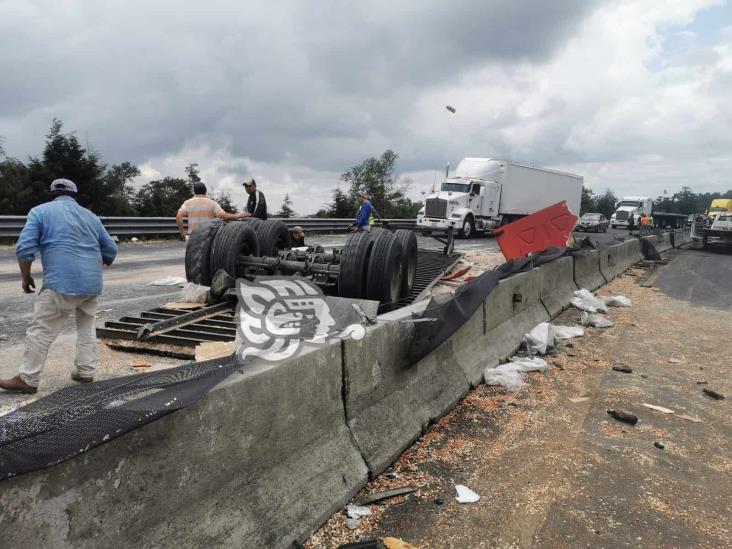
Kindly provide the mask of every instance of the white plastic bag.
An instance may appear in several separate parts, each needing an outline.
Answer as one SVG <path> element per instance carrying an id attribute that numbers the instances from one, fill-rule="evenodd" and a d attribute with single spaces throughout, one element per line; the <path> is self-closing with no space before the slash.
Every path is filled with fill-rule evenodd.
<path id="1" fill-rule="evenodd" d="M 469 488 L 463 485 L 454 485 L 457 492 L 456 500 L 460 503 L 474 503 L 480 500 L 480 496 Z"/>
<path id="2" fill-rule="evenodd" d="M 614 324 L 610 319 L 603 315 L 595 313 L 594 314 L 586 313 L 586 312 L 581 315 L 581 319 L 580 321 L 583 326 L 590 326 L 598 328 L 605 328 L 613 326 Z"/>
<path id="3" fill-rule="evenodd" d="M 354 519 L 358 519 L 362 517 L 369 516 L 373 513 L 370 508 L 366 506 L 362 506 L 353 504 L 349 504 L 346 508 L 346 512 L 348 517 Z"/>
<path id="4" fill-rule="evenodd" d="M 504 364 L 494 368 L 486 368 L 484 371 L 484 382 L 488 385 L 494 385 L 501 386 L 513 391 L 521 389 L 525 384 L 522 377 L 520 368 L 513 368 L 506 364 Z"/>
<path id="5" fill-rule="evenodd" d="M 574 326 L 554 326 L 554 334 L 557 339 L 571 339 L 576 337 L 580 337 L 584 336 L 584 331 L 582 327 Z"/>
<path id="6" fill-rule="evenodd" d="M 607 312 L 607 307 L 604 302 L 596 297 L 586 289 L 582 289 L 574 292 L 575 297 L 570 300 L 571 305 L 580 310 L 591 313 L 602 312 Z"/>
<path id="7" fill-rule="evenodd" d="M 190 303 L 205 303 L 209 288 L 209 287 L 199 285 L 192 283 L 187 283 L 184 287 L 178 299 L 179 302 Z"/>
<path id="8" fill-rule="evenodd" d="M 614 307 L 631 307 L 631 299 L 624 296 L 610 296 L 604 298 L 604 302 L 607 306 Z"/>
<path id="9" fill-rule="evenodd" d="M 546 354 L 547 350 L 556 345 L 554 326 L 546 322 L 542 322 L 536 326 L 528 333 L 524 335 L 524 339 L 527 344 L 528 348 L 532 351 L 542 355 Z"/>
<path id="10" fill-rule="evenodd" d="M 502 364 L 494 368 L 486 368 L 484 371 L 484 380 L 487 385 L 499 385 L 511 390 L 517 390 L 521 388 L 525 385 L 521 374 L 525 372 L 534 371 L 544 371 L 548 369 L 548 363 L 544 360 L 540 358 L 516 357 L 511 357 L 510 362 Z"/>

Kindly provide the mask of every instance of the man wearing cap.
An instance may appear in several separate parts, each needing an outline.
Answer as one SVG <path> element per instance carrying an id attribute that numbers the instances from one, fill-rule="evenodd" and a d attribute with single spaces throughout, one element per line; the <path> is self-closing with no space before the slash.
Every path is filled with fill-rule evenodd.
<path id="1" fill-rule="evenodd" d="M 31 274 L 31 267 L 37 253 L 41 254 L 43 269 L 43 285 L 35 301 L 33 316 L 27 328 L 25 351 L 19 366 L 19 376 L 0 381 L 0 388 L 8 391 L 32 394 L 36 393 L 49 348 L 60 332 L 68 315 L 74 312 L 77 330 L 75 367 L 70 377 L 79 382 L 93 382 L 98 360 L 96 342 L 95 317 L 99 296 L 102 290 L 102 264 L 111 265 L 117 255 L 117 247 L 97 216 L 77 203 L 77 187 L 71 180 L 57 179 L 51 183 L 51 201 L 31 209 L 16 245 L 16 250 L 24 292 L 33 293 L 36 284 Z"/>
<path id="2" fill-rule="evenodd" d="M 245 217 L 253 217 L 265 220 L 267 219 L 267 207 L 265 198 L 262 192 L 257 190 L 256 181 L 252 178 L 246 178 L 243 183 L 245 190 L 249 196 L 247 202 L 245 209 Z"/>
<path id="3" fill-rule="evenodd" d="M 373 208 L 364 191 L 358 191 L 356 194 L 356 198 L 360 205 L 358 210 L 356 219 L 352 226 L 354 231 L 371 231 L 371 227 L 374 223 Z"/>
<path id="4" fill-rule="evenodd" d="M 188 235 L 201 224 L 215 218 L 219 218 L 225 221 L 237 220 L 245 217 L 245 213 L 240 213 L 234 214 L 224 211 L 218 203 L 206 195 L 207 191 L 205 184 L 201 182 L 198 182 L 193 185 L 194 196 L 186 200 L 181 206 L 176 215 L 176 221 L 181 238 L 187 240 L 187 236 L 183 224 L 183 218 L 188 217 Z"/>

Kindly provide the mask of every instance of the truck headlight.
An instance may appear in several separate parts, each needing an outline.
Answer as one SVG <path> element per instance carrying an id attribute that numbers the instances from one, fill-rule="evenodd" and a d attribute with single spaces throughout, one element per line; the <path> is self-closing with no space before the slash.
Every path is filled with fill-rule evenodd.
<path id="1" fill-rule="evenodd" d="M 461 216 L 461 214 L 459 213 L 453 213 L 449 216 L 452 218 L 460 218 Z"/>

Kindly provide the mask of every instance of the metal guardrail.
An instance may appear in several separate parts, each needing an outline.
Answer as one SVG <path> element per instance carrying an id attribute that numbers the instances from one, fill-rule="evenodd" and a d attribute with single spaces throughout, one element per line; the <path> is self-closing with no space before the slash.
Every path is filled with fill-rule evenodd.
<path id="1" fill-rule="evenodd" d="M 100 217 L 105 227 L 111 235 L 128 236 L 136 236 L 178 234 L 178 231 L 174 217 Z M 282 220 L 291 228 L 295 226 L 300 226 L 307 232 L 334 232 L 347 230 L 353 221 L 353 218 L 288 218 Z M 0 238 L 17 238 L 26 223 L 26 216 L 0 216 Z M 411 219 L 386 219 L 377 222 L 380 226 L 386 222 L 392 228 L 414 228 L 417 220 Z"/>

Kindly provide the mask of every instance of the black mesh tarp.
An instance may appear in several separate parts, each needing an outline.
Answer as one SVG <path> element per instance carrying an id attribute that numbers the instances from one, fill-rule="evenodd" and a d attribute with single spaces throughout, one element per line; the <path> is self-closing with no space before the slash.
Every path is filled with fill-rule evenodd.
<path id="1" fill-rule="evenodd" d="M 62 389 L 0 418 L 0 479 L 49 466 L 81 453 L 172 412 L 195 403 L 214 386 L 243 364 L 233 355 L 226 358 L 188 364 L 161 371 L 127 376 L 89 384 L 80 384 Z"/>

